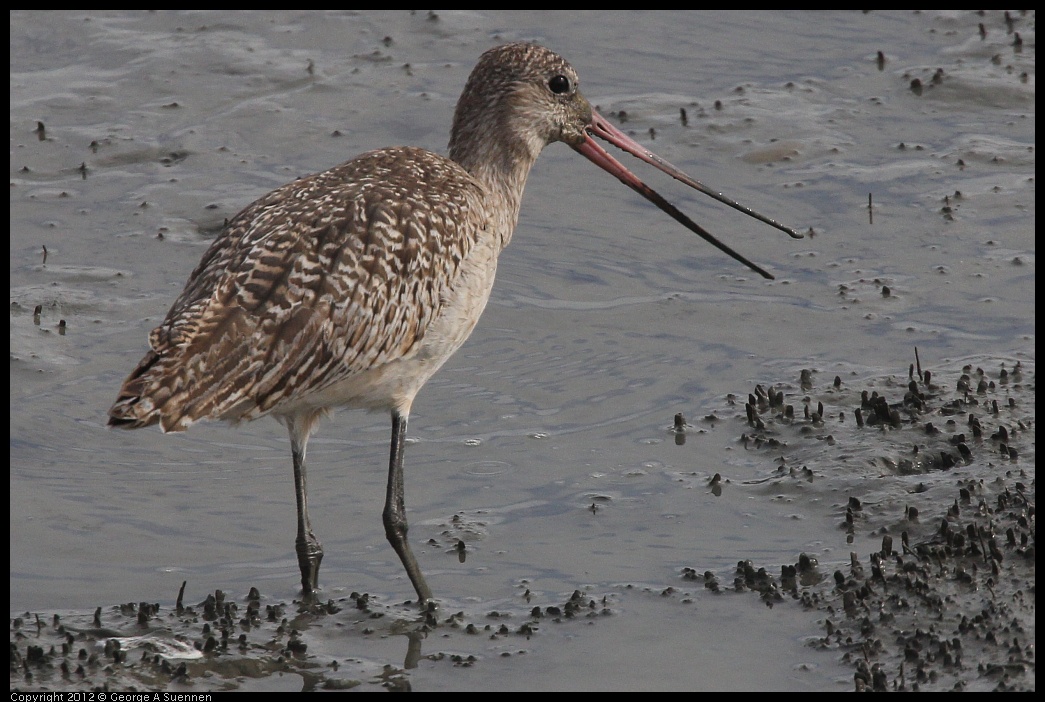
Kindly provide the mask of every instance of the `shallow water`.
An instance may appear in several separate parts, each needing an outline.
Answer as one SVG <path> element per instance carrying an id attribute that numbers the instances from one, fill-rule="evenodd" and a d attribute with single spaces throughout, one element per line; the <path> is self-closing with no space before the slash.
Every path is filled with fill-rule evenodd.
<path id="1" fill-rule="evenodd" d="M 785 604 L 768 609 L 754 597 L 714 595 L 699 585 L 684 596 L 660 597 L 689 566 L 729 581 L 739 558 L 776 570 L 807 551 L 830 570 L 878 547 L 882 533 L 869 527 L 850 541 L 839 525 L 849 495 L 885 494 L 891 502 L 926 476 L 883 479 L 881 461 L 900 450 L 863 438 L 869 460 L 840 463 L 836 454 L 812 452 L 789 459 L 829 479 L 780 487 L 774 453 L 746 449 L 726 396 L 746 397 L 757 384 L 798 386 L 801 369 L 814 369 L 818 392 L 840 375 L 849 387 L 879 387 L 894 373 L 902 385 L 917 346 L 922 364 L 953 384 L 965 362 L 990 371 L 1034 361 L 1034 16 L 956 12 L 726 13 L 273 13 L 12 13 L 11 18 L 11 613 L 86 612 L 123 602 L 172 602 L 183 579 L 194 603 L 218 587 L 241 599 L 255 585 L 270 602 L 290 602 L 298 581 L 293 545 L 294 506 L 287 437 L 270 419 L 242 427 L 200 426 L 183 435 L 105 430 L 105 410 L 223 219 L 277 185 L 379 146 L 404 143 L 443 151 L 455 100 L 478 54 L 501 40 L 535 39 L 562 53 L 579 69 L 587 97 L 662 155 L 718 190 L 814 236 L 797 242 L 635 165 L 633 170 L 708 229 L 775 273 L 777 281 L 759 280 L 562 146 L 550 146 L 530 177 L 519 228 L 503 256 L 492 300 L 472 338 L 418 397 L 411 416 L 406 489 L 414 548 L 445 612 L 529 611 L 523 591 L 560 605 L 576 588 L 608 601 L 613 614 L 512 642 L 474 644 L 468 668 L 426 658 L 404 674 L 414 689 L 852 689 L 852 669 L 834 652 L 804 645 L 823 630 L 817 617 Z M 340 411 L 324 422 L 309 449 L 312 520 L 325 549 L 321 580 L 324 598 L 367 592 L 386 604 L 414 596 L 380 524 L 389 427 L 385 416 Z M 325 655 L 366 660 L 359 675 L 373 686 L 385 663 L 402 666 L 408 639 L 357 634 L 346 628 L 343 638 L 321 638 Z M 961 475 L 990 479 L 996 463 L 976 459 Z M 678 411 L 694 425 L 681 446 L 670 429 Z M 1033 439 L 1016 466 L 1034 476 Z M 425 655 L 442 650 L 438 630 L 421 644 Z M 706 485 L 716 472 L 729 482 L 718 497 Z M 270 675 L 257 683 L 272 689 L 287 682 Z"/>

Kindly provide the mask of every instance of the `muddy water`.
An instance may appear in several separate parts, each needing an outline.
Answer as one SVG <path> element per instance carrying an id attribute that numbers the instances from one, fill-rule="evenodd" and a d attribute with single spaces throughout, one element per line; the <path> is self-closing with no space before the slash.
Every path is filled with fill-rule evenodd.
<path id="1" fill-rule="evenodd" d="M 250 689 L 296 689 L 324 678 L 427 689 L 853 689 L 854 662 L 837 646 L 818 645 L 830 615 L 787 598 L 770 608 L 752 592 L 729 595 L 738 559 L 771 571 L 811 553 L 827 575 L 882 547 L 883 530 L 899 539 L 907 496 L 916 495 L 922 513 L 946 512 L 961 480 L 1034 482 L 1034 15 L 991 13 L 568 13 L 117 13 L 14 13 L 11 18 L 11 614 L 59 614 L 100 638 L 134 629 L 135 616 L 110 608 L 123 602 L 156 602 L 166 630 L 200 637 L 200 627 L 172 615 L 180 584 L 193 606 L 219 587 L 245 611 L 250 587 L 292 621 L 295 609 L 294 505 L 286 436 L 272 420 L 241 427 L 201 426 L 184 435 L 105 431 L 105 409 L 222 221 L 271 188 L 371 148 L 402 143 L 443 150 L 455 100 L 479 52 L 500 41 L 531 38 L 562 52 L 580 70 L 586 95 L 664 157 L 757 210 L 814 234 L 799 243 L 635 166 L 636 172 L 714 233 L 777 274 L 776 282 L 756 279 L 564 147 L 549 147 L 530 178 L 521 219 L 487 311 L 470 341 L 419 396 L 412 413 L 406 475 L 412 539 L 444 614 L 463 613 L 420 637 L 399 604 L 413 592 L 379 525 L 389 429 L 386 416 L 336 412 L 310 443 L 311 517 L 325 548 L 322 594 L 340 609 L 301 624 L 310 647 L 291 671 L 248 647 L 251 675 L 232 667 L 176 679 L 171 685 L 204 690 L 216 677 Z M 1010 426 L 1025 423 L 1015 463 L 977 449 L 968 465 L 904 471 L 915 419 L 895 431 L 858 432 L 852 395 L 830 407 L 835 375 L 846 391 L 879 390 L 900 402 L 916 346 L 922 363 L 953 391 L 965 364 L 985 369 Z M 851 418 L 829 433 L 846 450 L 758 447 L 742 407 L 758 383 L 781 388 L 801 415 L 806 395 Z M 38 673 L 31 679 L 12 674 L 12 685 L 58 689 L 74 683 Z M 112 685 L 159 686 L 172 679 L 162 668 L 152 679 L 131 671 Z M 847 527 L 850 496 L 881 509 Z M 726 586 L 717 594 L 686 571 L 711 572 Z M 287 640 L 278 618 L 251 639 Z M 1019 361 L 1024 369 L 1021 390 L 1000 383 Z M 578 590 L 584 610 L 554 622 Z M 691 425 L 681 444 L 671 425 L 680 411 Z M 521 628 L 537 605 L 546 616 L 528 632 Z M 361 610 L 353 591 L 372 597 Z"/>

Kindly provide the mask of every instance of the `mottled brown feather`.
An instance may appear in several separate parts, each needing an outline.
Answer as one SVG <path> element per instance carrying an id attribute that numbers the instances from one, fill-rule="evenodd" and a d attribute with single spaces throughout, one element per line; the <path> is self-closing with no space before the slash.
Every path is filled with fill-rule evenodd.
<path id="1" fill-rule="evenodd" d="M 289 399 L 298 399 L 357 373 L 410 355 L 422 339 L 431 320 L 437 316 L 460 267 L 486 223 L 483 188 L 455 162 L 423 150 L 405 147 L 370 152 L 325 172 L 297 180 L 264 196 L 233 218 L 202 259 L 162 324 L 150 334 L 151 351 L 125 384 L 110 414 L 116 422 L 144 426 L 159 421 L 165 431 L 182 429 L 200 418 L 251 419 L 277 410 Z"/>

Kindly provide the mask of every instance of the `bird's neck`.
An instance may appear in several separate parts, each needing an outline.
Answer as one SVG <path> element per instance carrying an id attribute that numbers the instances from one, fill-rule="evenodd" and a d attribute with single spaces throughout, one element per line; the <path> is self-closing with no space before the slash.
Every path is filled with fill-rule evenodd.
<path id="1" fill-rule="evenodd" d="M 495 217 L 496 233 L 500 238 L 502 247 L 507 246 L 517 223 L 524 188 L 530 171 L 544 144 L 531 144 L 517 137 L 513 138 L 510 130 L 505 130 L 502 125 L 478 122 L 473 122 L 462 128 L 455 124 L 449 146 L 449 156 L 482 184 L 487 194 L 490 216 Z"/>

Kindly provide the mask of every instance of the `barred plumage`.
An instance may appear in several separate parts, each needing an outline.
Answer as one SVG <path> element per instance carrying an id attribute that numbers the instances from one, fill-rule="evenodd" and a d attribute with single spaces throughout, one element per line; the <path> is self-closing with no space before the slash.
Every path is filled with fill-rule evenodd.
<path id="1" fill-rule="evenodd" d="M 368 153 L 331 170 L 290 183 L 254 202 L 230 221 L 202 259 L 164 321 L 150 336 L 151 351 L 126 383 L 110 414 L 113 421 L 139 427 L 159 422 L 164 431 L 181 430 L 203 417 L 237 421 L 297 411 L 311 396 L 367 371 L 415 354 L 451 294 L 461 266 L 470 255 L 487 221 L 483 187 L 452 161 L 416 148 L 397 148 Z M 349 396 L 337 404 L 362 404 L 383 409 L 409 406 L 409 388 L 382 398 Z"/>

